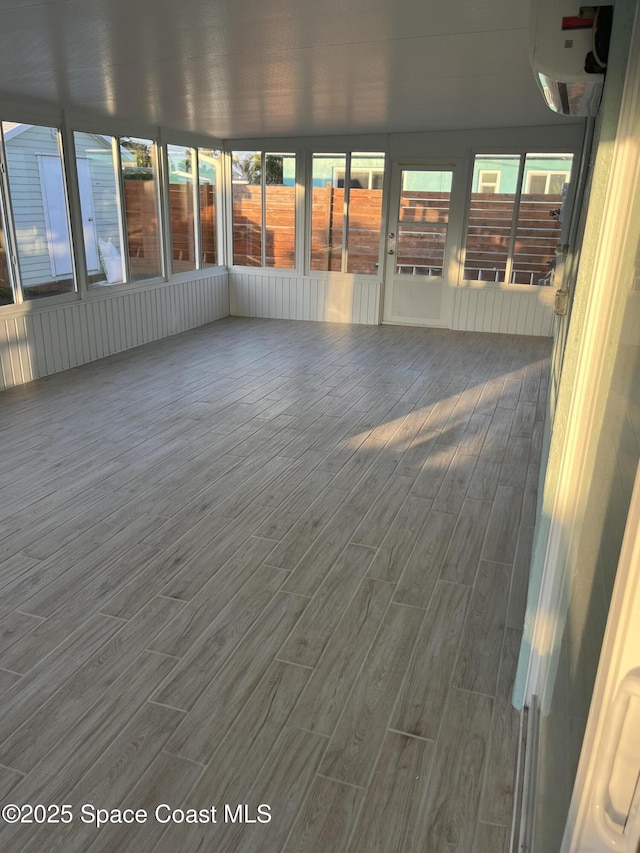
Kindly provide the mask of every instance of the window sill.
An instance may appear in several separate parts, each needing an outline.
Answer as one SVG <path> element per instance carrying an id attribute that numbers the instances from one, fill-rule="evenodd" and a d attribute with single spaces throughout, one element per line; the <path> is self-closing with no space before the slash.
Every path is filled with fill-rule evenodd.
<path id="1" fill-rule="evenodd" d="M 543 292 L 554 293 L 556 288 L 552 285 L 534 285 L 484 281 L 464 280 L 457 285 L 460 289 L 477 290 L 495 290 L 524 293 L 536 293 Z"/>
<path id="2" fill-rule="evenodd" d="M 263 267 L 251 266 L 230 265 L 228 269 L 231 273 L 265 275 L 275 275 L 282 277 L 300 278 L 304 275 L 297 270 L 288 268 Z"/>

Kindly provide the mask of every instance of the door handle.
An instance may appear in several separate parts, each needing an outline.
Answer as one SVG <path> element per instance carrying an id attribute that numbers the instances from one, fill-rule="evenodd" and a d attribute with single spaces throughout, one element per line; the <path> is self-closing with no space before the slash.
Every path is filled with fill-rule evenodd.
<path id="1" fill-rule="evenodd" d="M 640 828 L 640 756 L 638 752 L 638 732 L 640 725 L 640 669 L 635 669 L 627 673 L 620 684 L 609 711 L 606 732 L 600 751 L 596 772 L 596 782 L 593 799 L 595 821 L 601 836 L 608 849 L 628 853 L 636 853 L 635 839 Z"/>

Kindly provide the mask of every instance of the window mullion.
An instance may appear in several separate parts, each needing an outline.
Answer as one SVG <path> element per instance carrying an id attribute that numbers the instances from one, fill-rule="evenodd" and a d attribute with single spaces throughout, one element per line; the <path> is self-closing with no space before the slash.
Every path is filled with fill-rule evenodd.
<path id="1" fill-rule="evenodd" d="M 513 258 L 515 247 L 517 225 L 519 214 L 526 155 L 522 153 L 520 160 L 513 208 L 510 239 L 505 266 L 505 271 L 504 280 L 505 284 L 511 284 L 513 265 Z"/>
<path id="2" fill-rule="evenodd" d="M 200 181 L 199 152 L 197 148 L 191 148 L 191 157 L 193 181 L 192 189 L 193 199 L 193 222 L 194 240 L 195 266 L 198 270 L 202 268 L 201 226 L 200 195 Z"/>

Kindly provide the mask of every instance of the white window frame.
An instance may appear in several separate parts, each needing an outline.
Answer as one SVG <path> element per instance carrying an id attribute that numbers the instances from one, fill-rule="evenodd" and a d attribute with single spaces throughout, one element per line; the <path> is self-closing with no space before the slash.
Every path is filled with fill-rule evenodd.
<path id="1" fill-rule="evenodd" d="M 310 150 L 309 155 L 309 179 L 306 185 L 306 192 L 308 196 L 306 234 L 307 247 L 305 269 L 306 275 L 354 275 L 370 277 L 380 276 L 383 265 L 382 251 L 383 241 L 386 230 L 386 220 L 387 214 L 389 157 L 386 151 L 332 151 L 328 153 L 321 150 Z M 353 158 L 360 159 L 364 157 L 380 157 L 385 162 L 381 173 L 383 177 L 380 241 L 377 273 L 348 273 L 348 244 L 350 209 L 351 162 Z M 344 211 L 342 229 L 341 269 L 332 271 L 328 270 L 316 270 L 311 268 L 311 254 L 313 223 L 313 165 L 315 156 L 329 156 L 332 155 L 345 157 L 344 171 L 341 167 L 332 167 L 332 185 L 337 188 L 337 171 L 343 172 L 342 178 L 344 183 Z M 380 170 L 373 168 L 356 169 L 357 172 L 369 171 L 369 185 L 374 174 L 380 174 Z"/>
<path id="2" fill-rule="evenodd" d="M 229 202 L 229 259 L 232 266 L 253 271 L 261 270 L 272 271 L 285 274 L 297 274 L 298 270 L 299 244 L 300 240 L 299 217 L 298 181 L 300 153 L 296 150 L 281 151 L 271 147 L 254 151 L 261 155 L 261 173 L 260 177 L 261 199 L 261 266 L 247 266 L 235 263 L 233 231 L 234 223 L 233 188 L 233 156 L 238 151 L 251 150 L 247 149 L 234 148 L 229 151 L 229 182 L 228 186 Z M 266 156 L 274 156 L 293 157 L 295 174 L 293 219 L 294 229 L 294 262 L 292 267 L 284 267 L 266 266 L 266 248 L 267 244 L 266 235 Z"/>
<path id="3" fill-rule="evenodd" d="M 476 158 L 510 156 L 519 157 L 519 165 L 514 200 L 510 237 L 504 273 L 504 277 L 495 281 L 480 279 L 488 285 L 494 284 L 502 288 L 525 288 L 528 293 L 534 287 L 541 287 L 534 284 L 520 284 L 512 281 L 514 254 L 516 240 L 517 224 L 522 196 L 526 194 L 526 189 L 529 174 L 543 174 L 549 176 L 563 174 L 567 176 L 566 182 L 571 188 L 571 176 L 576 168 L 577 160 L 575 152 L 567 152 L 573 157 L 571 172 L 559 169 L 539 170 L 526 171 L 527 157 L 540 156 L 545 156 L 537 152 L 523 151 L 512 151 L 488 153 L 484 150 L 480 152 L 472 152 L 470 162 L 471 175 L 469 186 L 473 188 L 473 177 Z M 460 285 L 465 285 L 478 280 L 465 277 L 469 221 L 469 207 L 473 190 L 470 189 L 467 201 L 467 209 L 465 215 L 465 224 L 463 236 L 463 248 L 460 278 Z M 480 176 L 484 170 L 479 170 L 478 190 L 474 192 L 480 192 Z M 560 152 L 554 156 L 564 156 L 566 152 Z M 548 155 L 551 160 L 554 155 Z"/>
<path id="4" fill-rule="evenodd" d="M 559 170 L 531 170 L 526 173 L 526 179 L 524 193 L 527 194 L 531 193 L 530 186 L 531 178 L 536 177 L 545 177 L 545 185 L 544 194 L 549 194 L 549 187 L 552 177 L 559 176 L 564 176 L 564 184 L 568 183 L 570 178 L 570 172 Z"/>
<path id="5" fill-rule="evenodd" d="M 198 271 L 216 268 L 223 265 L 221 261 L 220 215 L 220 200 L 221 162 L 214 163 L 215 177 L 214 189 L 216 216 L 216 263 L 203 265 L 202 254 L 202 220 L 200 202 L 200 164 L 202 145 L 185 145 L 167 140 L 164 144 L 164 152 L 167 165 L 167 227 L 171 272 L 172 277 L 178 277 Z M 171 176 L 169 146 L 182 149 L 190 152 L 192 167 L 191 180 L 193 203 L 193 215 L 195 266 L 193 270 L 176 270 L 174 266 L 174 257 L 173 234 L 171 218 L 171 203 L 170 196 Z"/>
<path id="6" fill-rule="evenodd" d="M 484 169 L 478 171 L 478 192 L 490 192 L 496 194 L 499 192 L 501 178 L 501 174 L 500 170 L 488 170 Z M 489 175 L 492 176 L 496 176 L 496 181 L 486 181 L 484 177 Z M 485 188 L 482 188 L 486 186 L 493 188 L 489 190 Z"/>

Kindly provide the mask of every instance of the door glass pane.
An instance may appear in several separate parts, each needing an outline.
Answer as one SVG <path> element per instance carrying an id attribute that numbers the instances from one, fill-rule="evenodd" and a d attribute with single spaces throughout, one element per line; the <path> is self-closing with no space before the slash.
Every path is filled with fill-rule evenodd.
<path id="1" fill-rule="evenodd" d="M 560 242 L 563 216 L 563 205 L 567 190 L 573 159 L 572 155 L 527 154 L 526 158 L 523 184 L 525 189 L 521 196 L 516 228 L 511 282 L 517 284 L 550 285 L 555 262 L 555 250 Z"/>
<path id="2" fill-rule="evenodd" d="M 25 300 L 71 292 L 75 289 L 64 173 L 59 144 L 59 132 L 57 128 L 3 122 L 9 189 L 11 198 L 23 295 Z"/>
<path id="3" fill-rule="evenodd" d="M 344 179 L 346 168 L 346 158 L 344 154 L 314 154 L 312 170 L 312 214 L 311 237 L 311 270 L 341 271 L 342 261 L 343 227 L 344 213 Z"/>
<path id="4" fill-rule="evenodd" d="M 385 159 L 383 154 L 361 154 L 353 153 L 351 159 L 349 198 L 349 217 L 347 246 L 348 250 L 347 272 L 374 275 L 378 273 L 379 266 L 380 244 L 382 221 L 382 189 Z"/>
<path id="5" fill-rule="evenodd" d="M 217 150 L 200 148 L 198 152 L 200 219 L 201 239 L 201 269 L 219 264 L 217 240 L 217 198 L 216 189 L 220 155 Z"/>
<path id="6" fill-rule="evenodd" d="M 171 223 L 172 263 L 174 272 L 190 271 L 196 269 L 194 213 L 194 150 L 183 146 L 167 145 L 167 153 L 169 172 L 169 200 Z"/>
<path id="7" fill-rule="evenodd" d="M 396 245 L 396 275 L 442 276 L 443 272 L 452 180 L 452 172 L 448 170 L 403 170 L 402 179 Z"/>
<path id="8" fill-rule="evenodd" d="M 512 229 L 512 225 L 520 162 L 520 155 L 489 156 L 476 154 L 474 165 L 473 179 L 468 221 L 464 276 L 466 280 L 504 281 Z M 487 184 L 486 177 L 489 172 L 492 178 L 491 185 Z"/>
<path id="9" fill-rule="evenodd" d="M 133 281 L 162 276 L 158 206 L 158 194 L 156 152 L 156 145 L 152 140 L 130 137 L 120 138 L 125 215 L 131 277 Z"/>
<path id="10" fill-rule="evenodd" d="M 265 266 L 270 267 L 291 269 L 295 267 L 295 154 L 265 153 Z"/>
<path id="11" fill-rule="evenodd" d="M 122 223 L 116 160 L 114 156 L 114 137 L 75 131 L 74 137 L 83 229 L 87 280 L 90 287 L 94 287 L 124 282 L 122 243 Z"/>
<path id="12" fill-rule="evenodd" d="M 233 220 L 233 263 L 237 265 L 250 266 L 262 266 L 262 171 L 260 151 L 233 151 L 232 156 L 232 198 Z"/>

